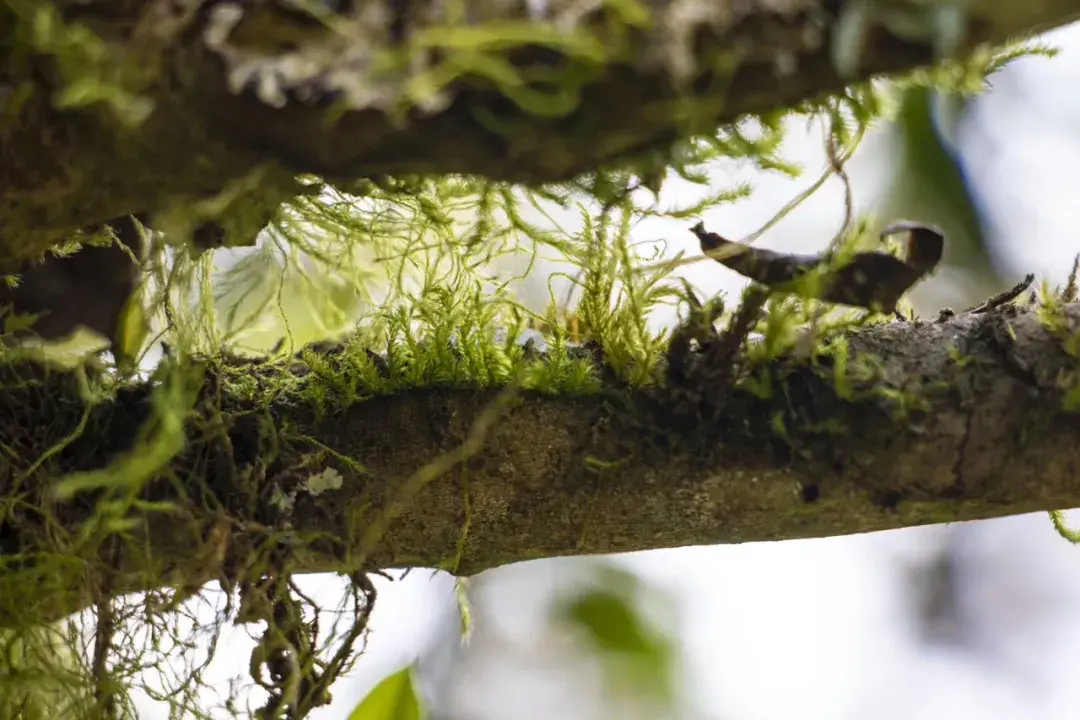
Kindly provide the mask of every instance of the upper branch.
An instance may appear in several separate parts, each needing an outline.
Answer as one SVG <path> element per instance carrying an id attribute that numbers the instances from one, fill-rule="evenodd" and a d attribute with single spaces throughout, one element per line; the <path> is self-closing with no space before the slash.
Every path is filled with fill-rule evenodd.
<path id="1" fill-rule="evenodd" d="M 0 45 L 0 97 L 5 119 L 0 135 L 0 235 L 10 257 L 32 257 L 58 234 L 125 214 L 159 211 L 220 190 L 227 181 L 243 177 L 270 195 L 296 192 L 288 177 L 310 172 L 337 180 L 405 173 L 470 173 L 520 182 L 559 180 L 613 162 L 661 151 L 679 138 L 712 130 L 745 114 L 784 108 L 842 87 L 836 52 L 840 24 L 851 28 L 852 9 L 888 4 L 889 12 L 928 13 L 925 0 L 750 0 L 657 0 L 646 3 L 469 3 L 463 16 L 446 15 L 459 5 L 427 2 L 325 3 L 319 20 L 296 9 L 290 0 L 180 0 L 67 2 L 38 0 L 0 11 L 0 25 L 13 29 Z M 957 52 L 1062 25 L 1080 16 L 1080 0 L 985 0 L 967 3 Z M 938 47 L 934 36 L 870 16 L 843 64 L 855 79 L 927 64 Z M 35 15 L 55 9 L 64 23 L 35 23 Z M 73 31 L 83 25 L 95 31 L 97 42 Z"/>

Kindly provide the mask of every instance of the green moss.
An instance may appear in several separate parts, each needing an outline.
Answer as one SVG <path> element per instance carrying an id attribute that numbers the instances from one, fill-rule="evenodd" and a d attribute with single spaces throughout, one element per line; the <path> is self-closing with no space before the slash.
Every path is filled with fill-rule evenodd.
<path id="1" fill-rule="evenodd" d="M 288 527 L 287 510 L 327 483 L 326 468 L 338 462 L 362 478 L 365 459 L 345 457 L 270 413 L 284 404 L 325 417 L 375 398 L 419 388 L 500 388 L 508 386 L 550 394 L 584 394 L 623 388 L 662 387 L 670 337 L 649 327 L 650 312 L 681 297 L 672 273 L 680 262 L 630 240 L 635 223 L 650 216 L 685 219 L 748 194 L 746 186 L 710 184 L 707 164 L 718 158 L 748 158 L 762 168 L 795 173 L 780 153 L 782 112 L 719 129 L 707 126 L 726 90 L 721 80 L 735 70 L 730 53 L 713 58 L 717 91 L 682 99 L 678 135 L 616 167 L 604 167 L 565 183 L 526 188 L 470 177 L 368 179 L 331 188 L 314 198 L 272 168 L 256 168 L 209 198 L 177 198 L 162 214 L 170 243 L 182 248 L 199 222 L 228 216 L 227 232 L 243 236 L 270 205 L 277 211 L 267 241 L 226 274 L 212 273 L 209 252 L 199 258 L 158 245 L 153 252 L 147 306 L 171 352 L 146 382 L 126 382 L 84 369 L 61 376 L 5 365 L 3 383 L 26 392 L 18 421 L 34 423 L 50 451 L 27 464 L 16 447 L 0 454 L 0 475 L 37 483 L 36 496 L 8 493 L 0 521 L 42 524 L 41 547 L 3 555 L 3 611 L 21 626 L 14 634 L 30 644 L 42 609 L 25 605 L 25 588 L 72 582 L 83 589 L 106 583 L 110 553 L 146 554 L 133 539 L 139 526 L 189 511 L 174 503 L 153 502 L 143 491 L 153 482 L 169 484 L 177 495 L 221 514 L 221 522 L 176 542 L 211 568 L 234 520 L 265 528 L 236 577 L 245 601 L 233 620 L 291 617 L 295 624 L 271 621 L 264 642 L 288 635 L 302 648 L 300 601 L 288 586 L 295 557 L 314 545 L 348 553 L 368 537 L 375 520 L 375 498 L 360 498 L 348 538 L 298 537 Z M 903 408 L 918 408 L 924 388 L 884 388 L 872 358 L 853 359 L 842 333 L 878 319 L 863 313 L 827 313 L 817 303 L 792 296 L 769 299 L 767 318 L 726 384 L 775 402 L 767 422 L 781 440 L 800 433 L 840 435 L 846 430 L 827 420 L 827 403 L 863 401 L 869 386 Z M 606 3 L 611 22 L 595 33 L 558 34 L 552 28 L 504 26 L 426 35 L 419 41 L 444 48 L 443 63 L 410 80 L 402 112 L 464 74 L 501 90 L 513 104 L 529 113 L 570 115 L 584 82 L 626 54 L 625 35 L 649 20 L 638 2 Z M 65 108 L 101 105 L 133 125 L 146 116 L 137 67 L 83 27 L 60 24 L 52 2 L 7 0 L 0 9 L 7 58 L 31 52 L 55 56 L 65 86 L 53 101 Z M 488 275 L 493 260 L 515 254 L 556 253 L 574 267 L 572 303 L 556 302 L 539 318 L 515 301 L 504 279 Z M 104 416 L 115 393 L 134 393 L 150 411 L 128 447 L 106 449 L 115 461 L 95 472 L 65 475 L 61 458 Z M 803 109 L 831 117 L 837 143 L 850 150 L 882 109 L 880 96 L 868 84 Z M 799 350 L 822 384 L 810 388 L 826 405 L 818 418 L 793 417 L 783 359 Z M 508 46 L 555 46 L 569 61 L 542 77 L 518 78 L 505 60 Z M 582 232 L 553 232 L 525 221 L 520 208 L 525 205 L 579 212 Z M 696 182 L 701 199 L 675 208 L 645 201 L 642 188 L 657 191 L 668 176 Z M 177 603 L 215 577 L 208 574 L 144 617 L 163 638 L 178 625 Z M 53 508 L 58 497 L 82 512 L 76 533 L 63 534 L 27 507 Z M 226 449 L 213 455 L 235 461 L 230 467 L 171 467 L 178 454 L 191 446 Z M 78 383 L 84 407 L 56 408 L 57 383 Z M 499 118 L 479 116 L 514 145 L 522 128 Z M 641 139 L 613 134 L 601 140 L 613 154 L 634 148 Z M 940 508 L 905 502 L 900 512 L 947 521 Z M 442 457 L 418 471 L 418 483 L 428 482 L 450 464 Z M 599 473 L 624 462 L 614 447 L 612 457 L 583 460 Z M 545 353 L 519 342 L 530 327 L 539 328 Z M 363 630 L 367 610 L 356 609 L 350 631 Z M 674 443 L 677 433 L 656 427 L 657 443 Z M 163 567 L 146 584 L 174 585 Z M 64 702 L 84 701 L 83 677 Z M 857 226 L 837 256 L 865 238 Z M 345 338 L 339 347 L 311 344 L 334 335 Z M 292 458 L 284 448 L 302 444 L 312 450 Z M 140 665 L 131 657 L 110 681 Z M 461 530 L 459 554 L 468 541 L 468 517 Z M 446 558 L 440 566 L 454 571 L 459 558 Z M 10 696 L 11 687 L 0 687 L 0 708 Z M 176 712 L 194 713 L 187 696 Z M 621 396 L 608 392 L 615 417 Z"/>
<path id="2" fill-rule="evenodd" d="M 911 500 L 906 500 L 899 503 L 896 509 L 901 521 L 905 525 L 946 524 L 959 521 L 956 511 L 952 508 L 939 502 L 926 502 Z"/>

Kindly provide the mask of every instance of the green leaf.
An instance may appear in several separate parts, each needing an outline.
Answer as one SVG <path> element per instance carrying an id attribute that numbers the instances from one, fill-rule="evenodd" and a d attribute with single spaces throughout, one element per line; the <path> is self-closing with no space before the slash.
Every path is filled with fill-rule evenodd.
<path id="1" fill-rule="evenodd" d="M 604 565 L 599 568 L 599 576 L 593 588 L 563 601 L 557 607 L 557 620 L 581 633 L 585 640 L 600 656 L 610 683 L 620 689 L 630 688 L 650 694 L 664 702 L 672 698 L 674 653 L 671 640 L 645 620 L 638 608 L 648 590 L 635 575 L 620 568 Z"/>
<path id="2" fill-rule="evenodd" d="M 116 335 L 112 340 L 112 351 L 119 370 L 123 375 L 131 372 L 149 333 L 149 324 L 145 313 L 143 289 L 140 285 L 127 300 L 120 314 Z"/>
<path id="3" fill-rule="evenodd" d="M 416 690 L 413 679 L 413 670 L 411 666 L 390 675 L 377 685 L 368 696 L 363 699 L 349 715 L 349 720 L 421 720 L 426 717 L 426 712 Z"/>
<path id="4" fill-rule="evenodd" d="M 911 85 L 904 89 L 896 122 L 903 147 L 901 160 L 896 169 L 896 185 L 892 190 L 910 198 L 907 202 L 927 216 L 921 219 L 937 225 L 946 233 L 947 253 L 954 263 L 980 277 L 995 283 L 1001 282 L 991 260 L 980 210 L 957 156 L 946 146 L 932 111 L 934 102 L 955 103 L 961 99 L 954 95 L 942 95 L 935 89 L 921 85 Z"/>
<path id="5" fill-rule="evenodd" d="M 626 598 L 607 590 L 597 589 L 579 597 L 568 604 L 567 615 L 572 622 L 585 630 L 591 642 L 599 649 L 606 652 L 625 653 L 648 653 L 652 649 L 641 620 Z"/>

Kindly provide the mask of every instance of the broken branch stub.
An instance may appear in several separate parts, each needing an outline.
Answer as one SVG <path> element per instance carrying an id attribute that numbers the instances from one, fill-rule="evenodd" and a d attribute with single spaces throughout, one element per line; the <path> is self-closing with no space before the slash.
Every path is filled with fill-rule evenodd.
<path id="1" fill-rule="evenodd" d="M 706 229 L 700 221 L 690 229 L 699 239 L 703 253 L 727 267 L 775 291 L 799 294 L 834 303 L 859 307 L 886 313 L 893 313 L 902 295 L 935 268 L 942 257 L 944 238 L 940 231 L 932 227 L 907 223 L 892 225 L 882 233 L 882 238 L 903 232 L 908 234 L 904 259 L 878 251 L 854 253 L 850 258 L 836 257 L 830 254 L 804 255 L 777 252 L 729 240 Z"/>

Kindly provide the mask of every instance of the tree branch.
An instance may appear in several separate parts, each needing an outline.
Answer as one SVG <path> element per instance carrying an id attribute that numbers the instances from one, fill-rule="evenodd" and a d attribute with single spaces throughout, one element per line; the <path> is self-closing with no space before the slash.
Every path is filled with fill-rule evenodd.
<path id="1" fill-rule="evenodd" d="M 520 182 L 557 181 L 604 164 L 662 152 L 678 138 L 707 131 L 743 116 L 792 106 L 843 87 L 831 55 L 838 18 L 851 3 L 820 0 L 672 0 L 649 3 L 648 19 L 625 14 L 626 4 L 584 3 L 486 3 L 469 18 L 446 19 L 425 2 L 366 2 L 330 20 L 334 31 L 275 2 L 184 0 L 66 2 L 20 3 L 20 13 L 0 8 L 0 26 L 24 30 L 0 51 L 0 99 L 8 119 L 0 136 L 0 232 L 8 260 L 35 257 L 54 239 L 78 228 L 127 214 L 164 211 L 221 190 L 226 183 L 244 178 L 253 193 L 272 205 L 296 192 L 294 173 L 315 173 L 337 181 L 405 173 L 470 173 Z M 986 0 L 971 4 L 962 51 L 1066 24 L 1080 16 L 1080 0 Z M 913 68 L 930 62 L 932 41 L 894 36 L 885 25 L 871 24 L 855 79 Z M 83 23 L 104 39 L 102 52 L 57 32 L 42 39 L 30 32 L 34 13 L 56 7 L 70 28 Z M 925 2 L 890 0 L 890 7 L 926 14 Z M 116 120 L 140 115 L 150 114 L 130 128 Z M 65 96 L 71 108 L 57 105 L 73 84 L 83 92 Z M 523 24 L 539 34 L 524 36 L 515 29 Z"/>
<path id="2" fill-rule="evenodd" d="M 533 558 L 848 534 L 924 524 L 976 519 L 1080 505 L 1080 418 L 1062 409 L 1079 367 L 1062 340 L 1080 331 L 1080 303 L 1056 316 L 1052 334 L 1034 312 L 1005 307 L 937 322 L 893 323 L 865 328 L 832 342 L 849 346 L 843 362 L 775 360 L 763 370 L 772 394 L 733 393 L 718 422 L 675 411 L 666 392 L 618 390 L 587 396 L 523 395 L 477 442 L 460 449 L 498 392 L 426 388 L 362 401 L 321 414 L 274 378 L 268 366 L 241 367 L 244 384 L 227 383 L 218 371 L 209 372 L 197 411 L 188 424 L 187 446 L 139 496 L 175 507 L 136 506 L 125 516 L 123 566 L 114 581 L 122 591 L 197 584 L 216 577 L 243 578 L 269 545 L 284 547 L 294 572 L 355 571 L 363 544 L 369 565 L 439 567 L 461 575 Z M 85 566 L 96 558 L 77 538 L 110 537 L 111 529 L 87 526 L 101 498 L 90 492 L 58 504 L 48 490 L 62 474 L 101 467 L 127 446 L 149 415 L 148 386 L 135 387 L 92 409 L 83 434 L 51 454 L 47 450 L 80 425 L 84 406 L 71 375 L 53 373 L 30 382 L 25 367 L 5 369 L 0 395 L 5 453 L 0 459 L 0 496 L 16 498 L 0 526 L 0 624 L 60 616 L 94 602 Z M 381 538 L 365 536 L 387 507 L 395 507 L 403 487 L 414 493 Z M 448 455 L 463 461 L 418 486 L 415 474 Z M 705 399 L 717 389 L 702 387 L 695 391 Z M 348 386 L 346 369 L 334 381 Z"/>

